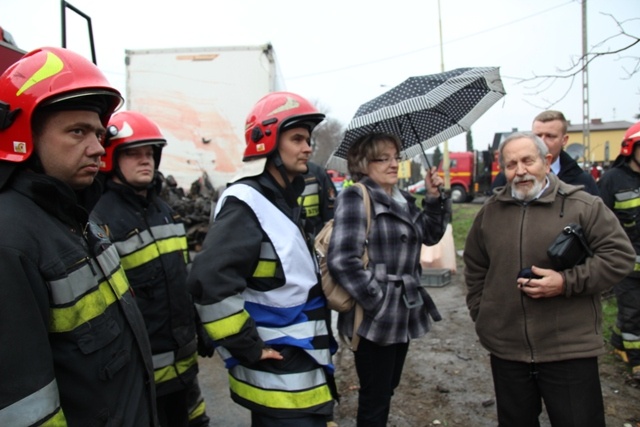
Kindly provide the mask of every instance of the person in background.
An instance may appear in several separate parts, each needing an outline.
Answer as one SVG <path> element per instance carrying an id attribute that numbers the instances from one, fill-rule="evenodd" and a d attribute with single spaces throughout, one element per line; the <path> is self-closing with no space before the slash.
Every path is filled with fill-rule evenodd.
<path id="1" fill-rule="evenodd" d="M 113 115 L 109 123 L 105 145 L 106 149 L 101 161 L 100 171 L 106 179 L 106 190 L 91 214 L 91 218 L 103 228 L 118 250 L 126 274 L 135 294 L 135 299 L 144 317 L 152 348 L 159 420 L 162 426 L 181 427 L 207 427 L 209 422 L 197 380 L 197 343 L 201 350 L 208 344 L 210 349 L 202 355 L 213 355 L 213 345 L 205 334 L 206 341 L 198 343 L 196 339 L 196 311 L 186 286 L 187 268 L 190 260 L 184 226 L 180 217 L 159 196 L 161 181 L 157 175 L 162 151 L 167 142 L 157 125 L 140 112 L 124 111 Z"/>
<path id="2" fill-rule="evenodd" d="M 568 123 L 562 112 L 553 110 L 547 110 L 537 115 L 534 119 L 532 126 L 532 132 L 544 141 L 552 157 L 551 164 L 551 172 L 558 176 L 559 179 L 571 185 L 582 185 L 584 190 L 593 195 L 599 195 L 598 188 L 594 179 L 590 174 L 581 169 L 575 160 L 568 154 L 564 150 L 569 138 L 567 131 Z M 504 171 L 501 171 L 492 182 L 491 189 L 503 186 L 507 184 Z"/>
<path id="3" fill-rule="evenodd" d="M 246 146 L 241 170 L 222 194 L 216 206 L 214 221 L 205 239 L 202 250 L 194 260 L 188 284 L 207 332 L 215 341 L 228 369 L 231 397 L 237 403 L 250 410 L 253 427 L 324 427 L 332 414 L 336 393 L 331 355 L 338 348 L 330 329 L 330 315 L 321 287 L 315 252 L 302 227 L 301 208 L 297 202 L 305 187 L 303 176 L 307 171 L 311 153 L 311 131 L 325 118 L 305 98 L 291 92 L 272 92 L 259 100 L 248 115 L 245 128 Z"/>
<path id="4" fill-rule="evenodd" d="M 326 170 L 316 163 L 308 161 L 308 172 L 303 175 L 305 183 L 305 188 L 298 201 L 299 205 L 304 209 L 304 229 L 308 236 L 308 238 L 313 240 L 327 222 L 333 218 L 334 204 L 337 192 L 329 174 Z M 338 425 L 333 420 L 333 415 L 327 417 L 327 427 L 334 427 Z"/>
<path id="5" fill-rule="evenodd" d="M 329 175 L 324 168 L 317 164 L 310 161 L 308 163 L 308 172 L 303 175 L 305 183 L 305 188 L 298 202 L 303 207 L 305 215 L 304 224 L 305 231 L 311 236 L 315 236 L 323 227 L 327 222 L 333 218 L 334 205 L 336 194 L 336 189 Z"/>
<path id="6" fill-rule="evenodd" d="M 104 150 L 102 145 L 110 116 L 123 103 L 119 92 L 110 85 L 100 70 L 84 57 L 63 48 L 45 47 L 27 53 L 0 76 L 0 272 L 2 279 L 2 297 L 0 301 L 0 426 L 157 426 L 151 352 L 143 318 L 136 304 L 115 247 L 88 215 L 102 192 L 96 177 Z"/>
<path id="7" fill-rule="evenodd" d="M 590 170 L 590 173 L 593 178 L 596 182 L 597 183 L 601 176 L 601 172 L 602 172 L 601 168 L 598 163 L 599 162 L 594 162 Z"/>
<path id="8" fill-rule="evenodd" d="M 464 249 L 465 277 L 467 288 L 466 301 L 481 344 L 489 353 L 497 406 L 499 426 L 528 427 L 538 426 L 543 401 L 552 426 L 604 427 L 605 420 L 597 357 L 603 354 L 601 293 L 626 276 L 633 267 L 634 256 L 631 243 L 612 213 L 600 199 L 560 180 L 556 174 L 550 173 L 552 155 L 544 142 L 533 133 L 514 133 L 507 137 L 499 147 L 500 164 L 506 174 L 507 184 L 487 199 L 475 218 L 468 235 Z M 562 271 L 553 271 L 546 249 L 570 222 L 581 225 L 593 254 L 584 263 Z"/>
<path id="9" fill-rule="evenodd" d="M 604 202 L 615 214 L 633 244 L 636 257 L 634 270 L 626 277 L 614 286 L 614 291 L 618 306 L 616 326 L 611 336 L 611 343 L 615 350 L 628 365 L 634 380 L 640 381 L 640 223 L 638 219 L 640 215 L 640 121 L 629 128 L 626 132 L 621 146 L 621 150 L 611 169 L 606 172 L 598 182 L 600 194 Z"/>
<path id="10" fill-rule="evenodd" d="M 440 317 L 430 296 L 420 284 L 421 269 L 419 259 L 421 244 L 434 245 L 443 236 L 451 204 L 441 197 L 438 188 L 443 182 L 433 167 L 424 179 L 427 191 L 421 210 L 416 204 L 415 197 L 397 188 L 401 141 L 394 135 L 382 133 L 364 135 L 349 148 L 347 156 L 348 169 L 352 177 L 366 186 L 372 203 L 370 233 L 366 235 L 367 216 L 360 186 L 351 186 L 343 189 L 337 198 L 333 232 L 327 256 L 327 263 L 332 276 L 340 279 L 340 283 L 363 309 L 363 321 L 354 331 L 355 308 L 338 316 L 338 329 L 341 335 L 351 338 L 356 334 L 360 337 L 358 346 L 354 351 L 356 369 L 360 384 L 356 425 L 363 427 L 386 426 L 389 415 L 391 398 L 400 381 L 404 363 L 411 340 L 422 336 L 430 330 L 432 318 L 437 321 Z M 365 269 L 361 258 L 366 244 L 368 249 L 369 264 Z"/>

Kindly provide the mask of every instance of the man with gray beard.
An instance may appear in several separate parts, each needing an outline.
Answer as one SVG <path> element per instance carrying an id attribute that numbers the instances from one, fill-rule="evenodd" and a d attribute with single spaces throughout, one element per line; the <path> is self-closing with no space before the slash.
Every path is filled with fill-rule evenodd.
<path id="1" fill-rule="evenodd" d="M 548 148 L 549 152 L 552 157 L 550 164 L 551 172 L 558 176 L 559 179 L 571 185 L 579 185 L 584 186 L 584 191 L 594 195 L 599 195 L 598 187 L 593 177 L 582 169 L 578 164 L 564 149 L 570 139 L 567 133 L 569 123 L 562 112 L 554 110 L 548 110 L 542 112 L 535 117 L 532 126 L 532 132 L 542 140 Z M 502 170 L 492 182 L 491 188 L 492 192 L 495 188 L 506 185 L 506 177 Z"/>
<path id="2" fill-rule="evenodd" d="M 496 398 L 499 426 L 538 427 L 543 402 L 553 426 L 575 425 L 599 427 L 605 425 L 604 408 L 598 370 L 598 356 L 603 354 L 601 292 L 609 289 L 633 269 L 635 253 L 626 234 L 613 214 L 600 199 L 560 180 L 550 171 L 552 155 L 543 141 L 533 133 L 514 133 L 505 139 L 499 147 L 499 159 L 508 183 L 488 199 L 478 213 L 467 237 L 464 253 L 467 304 L 481 343 L 489 352 Z M 571 222 L 582 227 L 593 254 L 583 263 L 561 271 L 554 270 L 546 251 L 557 235 Z"/>

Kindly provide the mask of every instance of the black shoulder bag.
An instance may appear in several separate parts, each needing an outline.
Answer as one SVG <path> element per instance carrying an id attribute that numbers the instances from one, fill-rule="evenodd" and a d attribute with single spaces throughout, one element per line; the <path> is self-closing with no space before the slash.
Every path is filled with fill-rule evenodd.
<path id="1" fill-rule="evenodd" d="M 577 224 L 571 223 L 564 227 L 562 231 L 554 240 L 547 250 L 547 254 L 555 270 L 558 271 L 569 269 L 584 262 L 587 257 L 593 256 L 593 252 L 588 245 L 581 226 Z"/>

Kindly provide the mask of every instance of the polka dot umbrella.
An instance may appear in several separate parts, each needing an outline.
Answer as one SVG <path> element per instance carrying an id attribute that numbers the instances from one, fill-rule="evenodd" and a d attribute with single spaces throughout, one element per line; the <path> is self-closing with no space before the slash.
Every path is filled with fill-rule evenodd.
<path id="1" fill-rule="evenodd" d="M 326 167 L 348 173 L 346 158 L 349 147 L 359 138 L 370 133 L 379 132 L 396 134 L 403 141 L 402 152 L 410 158 L 422 153 L 426 157 L 424 151 L 452 137 L 467 131 L 474 122 L 496 102 L 506 94 L 497 67 L 477 67 L 475 68 L 461 68 L 437 74 L 411 77 L 383 94 L 360 106 L 348 126 L 344 138 L 329 158 Z"/>

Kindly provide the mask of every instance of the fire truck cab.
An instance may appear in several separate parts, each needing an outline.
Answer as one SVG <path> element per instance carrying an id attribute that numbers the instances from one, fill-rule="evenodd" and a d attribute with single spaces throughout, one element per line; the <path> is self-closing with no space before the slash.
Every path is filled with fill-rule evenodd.
<path id="1" fill-rule="evenodd" d="M 11 34 L 0 26 L 0 73 L 4 72 L 9 66 L 19 60 L 26 52 L 18 48 Z"/>
<path id="2" fill-rule="evenodd" d="M 490 189 L 492 181 L 498 173 L 498 167 L 493 154 L 489 151 L 475 151 L 471 152 L 450 152 L 449 157 L 450 165 L 449 169 L 451 194 L 451 198 L 454 203 L 462 203 L 472 201 L 475 196 L 487 194 Z M 444 179 L 443 164 L 441 160 L 438 169 L 438 174 Z"/>

